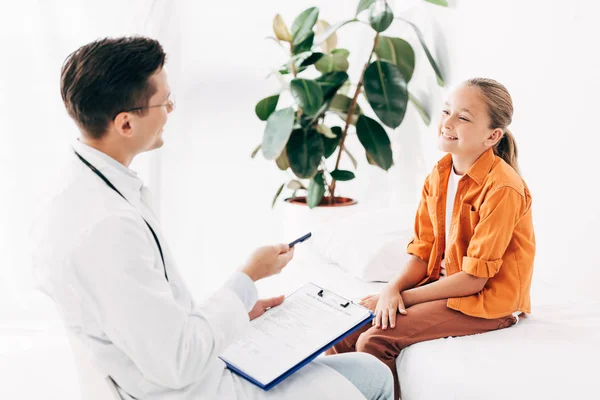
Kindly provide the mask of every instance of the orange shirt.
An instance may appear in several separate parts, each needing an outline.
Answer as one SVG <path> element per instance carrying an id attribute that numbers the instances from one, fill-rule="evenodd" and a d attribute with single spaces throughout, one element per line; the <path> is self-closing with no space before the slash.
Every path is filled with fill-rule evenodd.
<path id="1" fill-rule="evenodd" d="M 473 276 L 489 278 L 483 290 L 470 296 L 448 299 L 447 306 L 468 315 L 491 319 L 506 316 L 517 311 L 531 313 L 530 292 L 535 251 L 535 240 L 532 218 L 530 193 L 524 181 L 513 168 L 489 149 L 480 156 L 459 182 L 449 232 L 449 238 L 445 238 L 446 195 L 449 175 L 452 167 L 452 158 L 449 153 L 439 161 L 425 181 L 415 223 L 415 234 L 406 251 L 428 263 L 427 276 L 419 285 L 438 280 L 443 255 L 447 276 L 463 271 Z"/>

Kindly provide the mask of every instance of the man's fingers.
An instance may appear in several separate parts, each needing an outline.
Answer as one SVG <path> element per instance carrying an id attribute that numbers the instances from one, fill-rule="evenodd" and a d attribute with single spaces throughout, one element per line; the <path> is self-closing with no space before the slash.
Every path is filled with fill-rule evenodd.
<path id="1" fill-rule="evenodd" d="M 287 244 L 280 244 L 279 243 L 278 248 L 280 254 L 285 253 L 287 253 L 289 249 L 289 245 Z"/>
<path id="2" fill-rule="evenodd" d="M 383 331 L 384 330 L 386 330 L 388 325 L 388 313 L 387 309 L 383 309 L 381 314 L 382 316 L 382 323 L 381 323 Z"/>
<path id="3" fill-rule="evenodd" d="M 295 250 L 295 248 L 293 248 L 288 251 L 280 254 L 279 257 L 283 258 L 286 262 L 286 263 L 290 261 L 293 257 Z"/>

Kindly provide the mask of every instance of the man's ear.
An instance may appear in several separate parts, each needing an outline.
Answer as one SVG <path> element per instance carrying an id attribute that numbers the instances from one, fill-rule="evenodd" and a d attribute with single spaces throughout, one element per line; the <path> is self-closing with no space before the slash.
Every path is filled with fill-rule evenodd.
<path id="1" fill-rule="evenodd" d="M 486 138 L 485 143 L 487 145 L 491 147 L 497 144 L 501 139 L 504 134 L 504 132 L 501 128 L 497 128 L 493 130 L 492 130 L 488 137 Z"/>
<path id="2" fill-rule="evenodd" d="M 124 137 L 132 137 L 131 114 L 127 112 L 122 112 L 117 115 L 113 121 L 114 127 L 118 134 Z"/>

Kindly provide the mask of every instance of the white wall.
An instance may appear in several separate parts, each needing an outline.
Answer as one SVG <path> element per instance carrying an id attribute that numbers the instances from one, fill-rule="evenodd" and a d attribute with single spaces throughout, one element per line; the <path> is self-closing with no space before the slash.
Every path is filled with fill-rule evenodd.
<path id="1" fill-rule="evenodd" d="M 599 7 L 592 1 L 516 1 L 467 0 L 451 2 L 450 10 L 418 2 L 391 2 L 394 10 L 417 22 L 442 65 L 447 83 L 446 88 L 439 88 L 411 29 L 397 21 L 386 34 L 407 38 L 417 50 L 417 71 L 410 89 L 429 102 L 434 122 L 427 129 L 410 106 L 404 125 L 393 134 L 396 165 L 387 174 L 362 162 L 355 182 L 342 186 L 342 193 L 360 199 L 363 208 L 412 207 L 423 178 L 441 154 L 436 149 L 435 132 L 440 106 L 451 87 L 472 76 L 492 77 L 507 85 L 516 105 L 512 129 L 519 144 L 521 170 L 533 193 L 538 250 L 534 283 L 534 301 L 552 301 L 553 295 L 585 298 L 595 296 L 587 278 L 600 268 L 600 256 L 593 250 L 600 237 L 596 229 L 600 205 L 596 198 L 595 155 L 600 140 L 593 127 L 600 84 L 595 42 L 600 30 L 594 20 Z M 214 286 L 207 278 L 222 280 L 254 246 L 264 242 L 284 240 L 279 211 L 269 211 L 270 198 L 285 176 L 264 160 L 250 160 L 247 155 L 260 140 L 264 125 L 252 115 L 255 102 L 276 88 L 261 79 L 282 60 L 274 43 L 261 39 L 270 34 L 271 17 L 278 11 L 289 24 L 300 10 L 317 3 L 325 19 L 334 22 L 352 15 L 355 5 L 349 1 L 293 2 L 262 1 L 259 14 L 252 14 L 257 3 L 213 4 L 210 15 L 226 14 L 233 5 L 241 16 L 227 16 L 227 29 L 221 28 L 199 8 L 190 7 L 185 13 L 184 48 L 189 50 L 184 73 L 191 82 L 180 94 L 185 100 L 178 112 L 195 114 L 195 123 L 172 135 L 163 152 L 163 218 L 175 251 L 194 288 L 200 293 Z M 358 69 L 372 37 L 364 26 L 348 26 L 340 31 L 340 46 L 351 49 L 351 65 Z"/>
<path id="2" fill-rule="evenodd" d="M 114 16 L 95 3 L 70 0 L 39 2 L 31 0 L 14 3 L 16 12 L 2 15 L 2 46 L 11 59 L 0 64 L 0 252 L 2 256 L 0 288 L 0 317 L 23 318 L 28 294 L 23 294 L 27 275 L 26 234 L 36 187 L 46 180 L 56 161 L 68 153 L 68 142 L 78 134 L 64 112 L 58 92 L 58 74 L 63 58 L 79 45 L 101 36 L 140 32 L 140 25 L 160 35 L 170 56 L 168 67 L 178 106 L 165 132 L 165 148 L 138 163 L 155 191 L 167 237 L 181 268 L 200 298 L 238 266 L 255 246 L 272 241 L 285 241 L 280 208 L 270 209 L 271 196 L 287 176 L 263 159 L 250 160 L 249 153 L 261 139 L 264 126 L 253 113 L 255 102 L 277 89 L 276 81 L 263 78 L 286 58 L 275 44 L 263 39 L 270 34 L 273 14 L 280 12 L 289 25 L 300 11 L 315 4 L 321 8 L 321 17 L 333 23 L 353 16 L 356 1 L 343 0 L 282 2 L 278 0 L 213 2 L 182 1 L 177 3 L 142 1 L 128 3 L 133 11 Z M 456 0 L 448 10 L 416 0 L 390 2 L 395 11 L 418 23 L 440 62 L 448 84 L 440 89 L 411 29 L 397 21 L 386 34 L 409 39 L 417 52 L 417 70 L 409 88 L 430 105 L 434 123 L 426 128 L 411 105 L 401 128 L 392 133 L 396 165 L 387 173 L 366 164 L 363 154 L 356 151 L 360 164 L 356 181 L 339 185 L 341 194 L 357 198 L 364 210 L 386 207 L 413 207 L 423 178 L 440 155 L 435 146 L 435 127 L 441 102 L 452 86 L 471 76 L 488 76 L 503 82 L 513 95 L 516 110 L 512 127 L 520 147 L 522 171 L 534 195 L 538 253 L 533 290 L 543 296 L 553 292 L 592 297 L 591 277 L 600 268 L 599 254 L 593 250 L 600 237 L 596 230 L 599 208 L 595 183 L 595 153 L 599 143 L 593 124 L 600 85 L 595 39 L 600 32 L 594 19 L 599 7 L 593 1 L 528 1 Z M 355 79 L 373 37 L 368 27 L 350 24 L 339 31 L 339 46 L 351 50 L 351 76 Z M 146 23 L 150 5 L 163 8 L 152 11 L 165 17 Z M 359 149 L 356 139 L 349 146 Z"/>
<path id="3" fill-rule="evenodd" d="M 53 309 L 43 297 L 32 291 L 28 237 L 34 206 L 42 189 L 55 174 L 60 163 L 70 156 L 70 142 L 80 135 L 65 111 L 59 89 L 61 65 L 67 56 L 81 45 L 102 37 L 132 34 L 145 32 L 159 38 L 169 50 L 173 67 L 179 67 L 177 29 L 164 30 L 171 27 L 169 23 L 177 13 L 177 9 L 161 7 L 162 2 L 150 0 L 136 0 L 125 3 L 117 0 L 108 0 L 104 2 L 69 0 L 42 1 L 26 0 L 15 2 L 0 0 L 0 45 L 3 55 L 0 65 L 0 274 L 0 321 L 54 318 Z M 145 155 L 134 161 L 135 167 L 153 188 L 158 188 L 157 174 L 152 173 L 159 153 Z"/>
<path id="4" fill-rule="evenodd" d="M 274 78 L 264 80 L 269 73 L 286 61 L 287 57 L 277 45 L 264 38 L 272 35 L 272 18 L 279 12 L 290 27 L 298 13 L 315 4 L 321 9 L 320 17 L 332 23 L 353 18 L 358 2 L 344 0 L 283 2 L 271 0 L 258 3 L 246 2 L 213 3 L 210 7 L 189 3 L 182 13 L 183 65 L 181 80 L 185 80 L 177 94 L 178 108 L 175 114 L 186 115 L 186 125 L 165 134 L 166 144 L 162 151 L 162 168 L 161 215 L 173 250 L 194 291 L 202 295 L 213 289 L 244 261 L 249 252 L 258 245 L 295 239 L 284 234 L 281 205 L 271 210 L 271 200 L 280 184 L 290 179 L 288 174 L 280 172 L 273 162 L 268 162 L 260 155 L 253 161 L 249 156 L 252 150 L 261 140 L 265 124 L 254 115 L 254 105 L 262 98 L 275 92 L 279 85 Z M 357 180 L 351 183 L 340 183 L 338 194 L 355 197 L 366 209 L 397 204 L 399 199 L 414 206 L 414 184 L 404 188 L 401 176 L 405 174 L 416 183 L 415 174 L 396 167 L 387 174 L 367 164 L 365 154 L 355 136 L 348 141 L 360 163 Z M 342 28 L 338 33 L 338 46 L 350 49 L 351 76 L 355 83 L 372 45 L 374 32 L 367 26 L 355 24 Z M 419 129 L 423 129 L 416 111 L 412 110 L 407 117 L 416 128 L 401 140 L 410 142 L 397 161 L 397 165 L 421 159 L 420 151 L 414 151 L 411 142 L 418 146 Z M 427 68 L 421 73 L 434 82 L 433 73 Z M 401 2 L 407 10 L 420 2 Z"/>

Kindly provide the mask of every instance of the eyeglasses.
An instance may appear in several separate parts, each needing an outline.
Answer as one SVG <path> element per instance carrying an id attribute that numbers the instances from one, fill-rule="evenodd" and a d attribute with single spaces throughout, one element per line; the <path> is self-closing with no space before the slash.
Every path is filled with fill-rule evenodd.
<path id="1" fill-rule="evenodd" d="M 122 112 L 127 112 L 141 110 L 151 108 L 162 107 L 166 107 L 168 112 L 169 110 L 172 111 L 175 109 L 175 101 L 170 99 L 165 104 L 153 105 L 149 106 L 137 107 L 121 111 Z"/>

